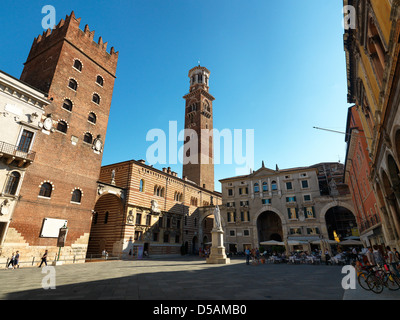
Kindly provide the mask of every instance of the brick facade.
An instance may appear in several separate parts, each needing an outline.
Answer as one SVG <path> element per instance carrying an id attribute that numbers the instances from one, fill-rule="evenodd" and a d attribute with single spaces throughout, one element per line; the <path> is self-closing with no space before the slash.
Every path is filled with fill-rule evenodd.
<path id="1" fill-rule="evenodd" d="M 94 34 L 86 25 L 83 32 L 79 27 L 80 21 L 73 13 L 61 21 L 54 30 L 45 32 L 34 40 L 20 80 L 47 93 L 51 104 L 47 106 L 41 119 L 40 128 L 35 143 L 36 159 L 27 172 L 20 193 L 21 197 L 13 216 L 5 242 L 10 251 L 20 248 L 23 257 L 36 256 L 48 249 L 51 256 L 57 252 L 57 238 L 40 237 L 44 218 L 64 219 L 68 221 L 69 230 L 65 247 L 62 251 L 65 257 L 74 256 L 85 257 L 93 210 L 96 201 L 97 181 L 101 166 L 103 145 L 105 139 L 115 78 L 118 55 L 113 49 L 108 53 L 100 36 L 98 43 L 93 41 Z M 40 196 L 39 192 L 44 183 L 52 186 L 51 196 Z M 81 196 L 81 200 L 73 201 L 72 194 L 76 189 Z M 70 79 L 76 82 L 77 88 L 70 88 Z M 84 134 L 91 134 L 91 140 L 84 141 Z M 100 97 L 100 101 L 93 102 L 94 93 Z M 63 105 L 67 100 L 72 103 L 70 107 Z M 59 127 L 60 122 L 65 125 L 65 130 Z M 94 114 L 95 118 L 89 120 L 89 114 Z"/>
<path id="2" fill-rule="evenodd" d="M 199 214 L 199 207 L 221 205 L 221 193 L 208 191 L 185 179 L 180 178 L 168 168 L 159 170 L 145 164 L 143 160 L 139 161 L 132 160 L 102 167 L 99 184 L 101 187 L 95 209 L 97 221 L 93 221 L 90 238 L 88 253 L 93 255 L 100 254 L 103 248 L 111 254 L 129 256 L 129 252 L 137 252 L 138 246 L 145 246 L 150 255 L 171 254 L 180 254 L 182 245 L 186 245 L 187 252 L 196 251 L 203 243 L 203 238 L 199 235 L 210 233 L 211 219 Z M 153 201 L 156 201 L 159 210 L 155 209 Z M 204 219 L 209 221 L 204 223 Z"/>

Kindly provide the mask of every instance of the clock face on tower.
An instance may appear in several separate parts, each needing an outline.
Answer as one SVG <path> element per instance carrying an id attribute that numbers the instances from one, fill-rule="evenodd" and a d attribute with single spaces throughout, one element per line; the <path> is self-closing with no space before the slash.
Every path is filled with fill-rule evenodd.
<path id="1" fill-rule="evenodd" d="M 43 123 L 44 130 L 45 129 L 49 131 L 52 127 L 53 122 L 51 118 L 49 117 L 45 119 Z"/>
<path id="2" fill-rule="evenodd" d="M 101 151 L 102 145 L 102 141 L 100 139 L 96 139 L 94 143 L 94 149 L 97 151 Z"/>

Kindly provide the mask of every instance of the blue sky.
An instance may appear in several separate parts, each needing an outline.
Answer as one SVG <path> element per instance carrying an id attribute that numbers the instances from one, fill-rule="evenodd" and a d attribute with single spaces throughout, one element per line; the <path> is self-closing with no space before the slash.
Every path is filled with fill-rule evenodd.
<path id="1" fill-rule="evenodd" d="M 214 112 L 214 129 L 254 129 L 254 151 L 255 171 L 264 159 L 266 167 L 275 168 L 276 163 L 281 169 L 332 161 L 344 162 L 345 154 L 344 135 L 313 129 L 314 126 L 341 131 L 345 130 L 347 111 L 347 90 L 345 56 L 343 46 L 342 7 L 341 1 L 299 0 L 280 1 L 264 0 L 183 0 L 59 1 L 19 1 L 3 0 L 0 15 L 0 69 L 19 78 L 34 37 L 42 33 L 42 7 L 49 4 L 55 6 L 57 22 L 73 10 L 77 17 L 82 17 L 81 28 L 88 24 L 95 32 L 95 41 L 100 36 L 120 53 L 103 160 L 104 165 L 132 159 L 145 159 L 147 149 L 154 143 L 145 140 L 148 130 L 159 128 L 168 133 L 168 121 L 177 121 L 179 131 L 183 129 L 185 101 L 182 97 L 189 91 L 188 71 L 199 62 L 211 71 L 210 92 L 216 99 L 213 104 Z M 215 165 L 216 190 L 220 189 L 218 179 L 235 176 L 237 165 Z M 155 164 L 158 169 L 169 166 L 181 176 L 182 164 Z"/>

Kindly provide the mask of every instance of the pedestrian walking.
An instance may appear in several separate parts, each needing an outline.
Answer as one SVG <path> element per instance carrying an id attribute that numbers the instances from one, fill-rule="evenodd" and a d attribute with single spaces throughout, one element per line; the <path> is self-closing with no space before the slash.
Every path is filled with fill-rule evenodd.
<path id="1" fill-rule="evenodd" d="M 41 264 L 40 262 L 39 268 L 41 267 L 44 262 L 47 267 L 47 260 L 48 250 L 45 250 L 45 252 L 42 257 L 41 260 Z"/>
<path id="2" fill-rule="evenodd" d="M 395 256 L 395 254 L 391 251 L 390 246 L 388 246 L 386 247 L 388 256 L 387 261 L 387 262 L 392 268 L 394 272 L 397 276 L 398 277 L 400 277 L 400 274 L 397 268 L 397 264 Z"/>
<path id="3" fill-rule="evenodd" d="M 251 253 L 249 249 L 247 247 L 245 251 L 246 259 L 246 264 L 249 265 L 250 263 L 250 255 Z"/>
<path id="4" fill-rule="evenodd" d="M 19 251 L 16 251 L 16 254 L 14 260 L 14 269 L 17 268 L 19 268 L 19 262 L 20 256 Z"/>
<path id="5" fill-rule="evenodd" d="M 393 247 L 393 251 L 398 262 L 400 262 L 400 254 L 395 247 L 394 249 Z"/>
<path id="6" fill-rule="evenodd" d="M 325 253 L 325 264 L 328 265 L 331 258 L 328 250 L 326 248 Z"/>
<path id="7" fill-rule="evenodd" d="M 375 258 L 373 252 L 373 250 L 371 246 L 370 247 L 369 245 L 368 250 L 365 255 L 366 255 L 366 256 L 368 260 L 369 265 L 371 266 L 375 266 L 376 264 Z"/>
<path id="8" fill-rule="evenodd" d="M 15 255 L 15 253 L 13 252 L 8 264 L 7 263 L 7 267 L 5 268 L 9 268 L 11 264 L 12 269 L 14 267 Z"/>
<path id="9" fill-rule="evenodd" d="M 376 264 L 383 265 L 385 262 L 381 253 L 380 253 L 378 245 L 374 245 L 373 248 L 373 253 Z"/>

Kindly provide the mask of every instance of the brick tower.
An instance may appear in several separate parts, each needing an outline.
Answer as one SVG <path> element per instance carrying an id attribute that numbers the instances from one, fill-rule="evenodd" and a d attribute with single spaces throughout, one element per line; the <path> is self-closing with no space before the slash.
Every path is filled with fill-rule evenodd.
<path id="1" fill-rule="evenodd" d="M 37 256 L 48 248 L 50 257 L 57 252 L 57 239 L 53 236 L 59 222 L 67 219 L 68 233 L 63 255 L 83 257 L 86 253 L 97 190 L 97 183 L 101 166 L 103 149 L 111 103 L 118 57 L 118 53 L 111 48 L 110 53 L 106 51 L 107 45 L 100 36 L 98 42 L 94 42 L 94 32 L 86 25 L 83 31 L 79 28 L 80 22 L 72 12 L 52 30 L 48 30 L 35 38 L 21 76 L 21 80 L 47 93 L 51 104 L 46 108 L 34 138 L 36 158 L 26 174 L 21 189 L 21 198 L 16 208 L 4 243 L 5 247 L 13 245 L 13 250 L 21 249 L 22 256 Z"/>
<path id="2" fill-rule="evenodd" d="M 213 114 L 212 103 L 215 99 L 209 92 L 209 85 L 210 71 L 206 68 L 199 65 L 189 71 L 190 85 L 190 92 L 182 98 L 186 99 L 185 118 L 185 129 L 187 138 L 185 144 L 185 148 L 183 170 L 183 176 L 196 183 L 201 187 L 214 192 L 213 134 L 212 136 L 213 122 Z M 190 139 L 194 139 L 193 135 L 197 135 L 197 150 L 186 146 L 190 146 Z M 190 129 L 194 131 L 186 131 Z M 190 153 L 195 152 L 195 155 Z"/>

